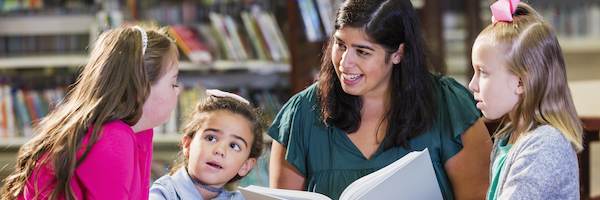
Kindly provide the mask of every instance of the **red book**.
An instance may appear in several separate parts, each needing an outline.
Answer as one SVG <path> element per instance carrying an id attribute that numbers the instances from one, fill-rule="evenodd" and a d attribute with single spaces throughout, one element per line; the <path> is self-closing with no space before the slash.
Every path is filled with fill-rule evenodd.
<path id="1" fill-rule="evenodd" d="M 189 28 L 182 26 L 172 26 L 168 28 L 170 33 L 176 40 L 176 42 L 179 47 L 187 56 L 192 62 L 199 63 L 203 63 L 212 62 L 212 56 L 202 45 L 195 37 L 193 33 Z"/>

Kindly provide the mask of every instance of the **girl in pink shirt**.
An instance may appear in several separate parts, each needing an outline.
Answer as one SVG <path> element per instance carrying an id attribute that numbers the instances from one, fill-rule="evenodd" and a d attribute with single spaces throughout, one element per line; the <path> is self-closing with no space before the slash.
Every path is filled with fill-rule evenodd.
<path id="1" fill-rule="evenodd" d="M 175 105 L 179 91 L 177 84 L 178 66 L 178 53 L 176 45 L 165 33 L 165 29 L 150 28 L 144 29 L 138 26 L 109 30 L 101 34 L 96 42 L 86 65 L 70 91 L 58 108 L 42 119 L 34 131 L 34 137 L 20 148 L 15 171 L 6 180 L 2 192 L 2 199 L 148 199 L 150 174 L 150 165 L 152 154 L 152 128 L 164 123 L 170 118 L 170 114 Z"/>

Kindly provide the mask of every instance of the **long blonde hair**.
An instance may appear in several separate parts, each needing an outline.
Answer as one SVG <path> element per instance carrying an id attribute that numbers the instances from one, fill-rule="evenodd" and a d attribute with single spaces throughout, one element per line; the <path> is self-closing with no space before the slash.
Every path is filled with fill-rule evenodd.
<path id="1" fill-rule="evenodd" d="M 122 120 L 130 126 L 136 124 L 142 115 L 142 107 L 150 93 L 150 86 L 157 82 L 166 72 L 170 58 L 177 58 L 178 54 L 177 49 L 172 39 L 167 36 L 165 29 L 151 28 L 147 30 L 148 46 L 144 56 L 142 52 L 142 38 L 139 30 L 132 28 L 119 28 L 106 31 L 101 34 L 96 42 L 87 62 L 81 73 L 60 106 L 41 120 L 38 126 L 34 130 L 34 137 L 21 147 L 18 154 L 16 167 L 10 176 L 5 179 L 5 184 L 2 190 L 2 199 L 13 199 L 21 195 L 33 171 L 38 170 L 45 164 L 51 164 L 54 172 L 54 177 L 50 184 L 38 189 L 36 183 L 36 193 L 56 183 L 49 196 L 50 200 L 62 197 L 68 199 L 76 199 L 70 183 L 76 168 L 84 161 L 90 149 L 99 139 L 103 124 L 112 121 Z M 89 142 L 86 146 L 82 146 L 82 141 L 93 124 L 93 129 L 91 133 Z M 77 158 L 77 151 L 83 148 L 87 149 L 81 157 Z"/>
<path id="2" fill-rule="evenodd" d="M 503 55 L 502 59 L 511 73 L 521 78 L 525 90 L 521 95 L 518 102 L 509 116 L 512 121 L 501 130 L 494 134 L 494 137 L 504 137 L 512 131 L 520 137 L 542 125 L 550 125 L 558 129 L 572 145 L 577 152 L 583 150 L 583 129 L 575 108 L 567 81 L 564 57 L 553 27 L 540 16 L 535 10 L 525 3 L 520 2 L 514 14 L 514 18 L 512 22 L 499 21 L 488 26 L 481 32 L 476 41 L 493 43 L 499 50 L 498 55 Z"/>

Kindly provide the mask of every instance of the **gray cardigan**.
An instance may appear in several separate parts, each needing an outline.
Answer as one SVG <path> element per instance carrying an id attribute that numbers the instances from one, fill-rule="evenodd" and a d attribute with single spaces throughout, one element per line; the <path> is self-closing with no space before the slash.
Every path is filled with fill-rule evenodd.
<path id="1" fill-rule="evenodd" d="M 502 200 L 507 199 L 525 199 L 529 200 L 538 199 L 542 200 L 553 199 L 557 199 L 564 200 L 569 199 L 580 200 L 579 185 L 579 169 L 577 155 L 571 144 L 561 133 L 558 129 L 548 125 L 543 125 L 525 135 L 513 146 L 512 152 L 508 154 L 505 163 L 506 170 L 499 176 L 497 196 L 496 199 Z M 491 165 L 498 154 L 498 145 L 503 138 L 495 138 L 494 146 L 491 155 Z M 492 174 L 490 165 L 490 182 Z"/>

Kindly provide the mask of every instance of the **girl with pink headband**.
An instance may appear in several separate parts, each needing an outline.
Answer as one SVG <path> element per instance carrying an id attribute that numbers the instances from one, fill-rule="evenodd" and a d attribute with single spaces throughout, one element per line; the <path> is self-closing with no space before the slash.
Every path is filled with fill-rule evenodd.
<path id="1" fill-rule="evenodd" d="M 528 5 L 517 0 L 502 0 L 492 4 L 493 22 L 480 33 L 473 46 L 472 61 L 475 73 L 469 86 L 478 102 L 477 106 L 487 118 L 508 121 L 501 130 L 494 132 L 495 142 L 491 156 L 490 183 L 486 199 L 580 199 L 577 151 L 582 151 L 582 126 L 576 112 L 568 85 L 563 54 L 554 30 L 537 12 Z"/>

